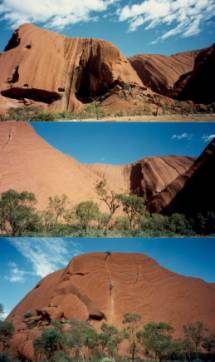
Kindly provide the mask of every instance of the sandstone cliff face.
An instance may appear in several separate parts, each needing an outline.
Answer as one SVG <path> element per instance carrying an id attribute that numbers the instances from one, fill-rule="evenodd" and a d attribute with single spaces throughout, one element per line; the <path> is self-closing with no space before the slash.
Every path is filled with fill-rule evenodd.
<path id="1" fill-rule="evenodd" d="M 34 105 L 49 111 L 80 111 L 96 99 L 102 109 L 108 114 L 116 114 L 120 112 L 127 114 L 142 114 L 148 110 L 153 114 L 163 114 L 163 108 L 179 112 L 180 104 L 175 102 L 172 98 L 207 103 L 214 101 L 211 76 L 214 80 L 214 62 L 213 47 L 202 51 L 195 51 L 180 53 L 171 56 L 155 55 L 139 55 L 126 59 L 116 47 L 107 41 L 97 39 L 67 38 L 59 34 L 42 29 L 30 24 L 25 24 L 16 30 L 4 51 L 0 56 L 0 112 L 4 113 L 11 107 Z"/>
<path id="2" fill-rule="evenodd" d="M 215 179 L 214 167 L 215 163 L 215 139 L 214 139 L 190 168 L 187 172 L 179 176 L 171 183 L 159 194 L 151 199 L 148 204 L 149 210 L 153 212 L 161 212 L 169 214 L 174 212 L 192 215 L 199 212 L 203 213 L 209 211 L 214 211 L 215 199 L 214 189 Z"/>
<path id="3" fill-rule="evenodd" d="M 0 156 L 0 193 L 10 189 L 14 189 L 20 192 L 24 190 L 34 192 L 38 200 L 38 207 L 41 209 L 47 205 L 49 196 L 66 194 L 72 202 L 76 204 L 79 202 L 91 199 L 96 200 L 97 196 L 95 190 L 95 186 L 99 178 L 91 172 L 83 165 L 71 157 L 66 156 L 49 145 L 40 137 L 36 133 L 28 123 L 20 122 L 4 122 L 0 124 L 0 145 L 1 149 Z"/>
<path id="4" fill-rule="evenodd" d="M 50 196 L 66 194 L 73 205 L 83 201 L 91 200 L 97 202 L 104 209 L 104 205 L 100 202 L 95 190 L 97 183 L 105 178 L 107 182 L 107 186 L 108 190 L 113 191 L 117 194 L 133 192 L 145 197 L 147 203 L 151 197 L 162 191 L 166 186 L 190 168 L 193 163 L 192 159 L 188 157 L 158 157 L 146 158 L 129 165 L 112 165 L 102 164 L 86 165 L 82 164 L 73 158 L 63 154 L 49 145 L 40 137 L 36 133 L 28 122 L 0 122 L 0 193 L 10 189 L 14 189 L 20 192 L 26 190 L 34 193 L 38 200 L 38 208 L 42 209 L 46 207 Z"/>
<path id="5" fill-rule="evenodd" d="M 142 82 L 126 58 L 121 54 L 119 50 L 110 43 L 105 41 L 96 39 L 66 38 L 56 33 L 44 30 L 30 24 L 27 24 L 22 26 L 14 33 L 5 50 L 1 55 L 0 60 L 0 90 L 2 95 L 14 99 L 22 99 L 26 98 L 37 102 L 41 101 L 49 105 L 50 110 L 72 110 L 78 107 L 83 103 L 90 101 L 96 96 L 104 94 L 109 89 L 119 84 L 130 84 L 142 86 Z"/>
<path id="6" fill-rule="evenodd" d="M 189 52 L 184 52 L 169 56 L 167 56 L 156 54 L 144 54 L 136 55 L 128 59 L 136 71 L 143 83 L 154 91 L 161 94 L 166 95 L 170 95 L 171 91 L 176 83 L 182 75 L 189 73 L 193 70 L 195 59 L 199 52 L 200 51 L 191 51 Z"/>
<path id="7" fill-rule="evenodd" d="M 203 321 L 210 331 L 214 331 L 215 319 L 215 291 L 212 284 L 207 283 L 202 280 L 182 276 L 174 273 L 160 266 L 153 260 L 141 254 L 104 253 L 94 253 L 75 257 L 66 268 L 48 276 L 39 283 L 21 302 L 11 313 L 8 318 L 15 324 L 16 333 L 11 345 L 15 353 L 29 358 L 33 356 L 32 340 L 50 325 L 51 319 L 56 319 L 62 322 L 66 328 L 67 320 L 72 317 L 91 322 L 98 329 L 103 320 L 118 327 L 122 327 L 122 318 L 125 312 L 135 312 L 141 315 L 141 325 L 153 320 L 158 322 L 165 321 L 173 325 L 177 330 L 177 336 L 181 336 L 183 324 L 199 320 Z M 31 312 L 32 316 L 28 318 L 23 317 L 26 312 Z"/>

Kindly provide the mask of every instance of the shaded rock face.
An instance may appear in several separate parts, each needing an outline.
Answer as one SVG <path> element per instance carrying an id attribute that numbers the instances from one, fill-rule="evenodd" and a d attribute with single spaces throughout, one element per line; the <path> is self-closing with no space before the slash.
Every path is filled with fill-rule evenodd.
<path id="1" fill-rule="evenodd" d="M 213 86 L 215 79 L 215 45 L 208 48 L 200 50 L 180 53 L 169 56 L 154 54 L 142 54 L 134 56 L 128 59 L 145 85 L 150 88 L 155 92 L 180 100 L 188 101 L 192 101 L 195 103 L 209 104 L 215 101 L 215 93 L 213 90 Z"/>
<path id="2" fill-rule="evenodd" d="M 180 78 L 181 76 L 191 72 L 193 70 L 195 59 L 199 52 L 200 51 L 190 51 L 192 52 L 187 52 L 175 54 L 176 55 L 167 56 L 156 54 L 144 54 L 136 55 L 128 59 L 145 85 L 152 89 L 155 92 L 165 95 L 170 95 L 176 83 Z"/>
<path id="3" fill-rule="evenodd" d="M 44 102 L 49 104 L 50 110 L 72 110 L 78 107 L 83 103 L 92 101 L 94 97 L 103 95 L 105 92 L 118 84 L 133 84 L 142 86 L 142 82 L 126 58 L 120 53 L 118 49 L 108 42 L 96 39 L 65 38 L 65 37 L 49 31 L 43 30 L 33 25 L 27 24 L 16 30 L 0 58 L 0 91 L 3 96 L 15 99 L 20 99 L 27 98 L 37 102 Z"/>
<path id="4" fill-rule="evenodd" d="M 148 206 L 149 210 L 168 214 L 175 213 L 182 213 L 192 215 L 199 212 L 202 213 L 209 211 L 214 211 L 215 199 L 214 187 L 215 181 L 215 175 L 214 171 L 215 163 L 215 138 L 208 146 L 187 172 L 179 176 L 171 183 L 158 195 L 154 197 L 149 201 Z"/>
<path id="5" fill-rule="evenodd" d="M 140 196 L 144 196 L 147 204 L 152 197 L 160 193 L 163 189 L 180 175 L 184 174 L 191 166 L 194 162 L 193 158 L 187 157 L 169 156 L 164 157 L 149 157 L 139 161 L 131 166 L 130 177 L 130 190 L 134 193 Z"/>
<path id="6" fill-rule="evenodd" d="M 163 321 L 169 323 L 175 327 L 177 336 L 181 336 L 183 324 L 199 320 L 203 321 L 209 330 L 214 332 L 215 318 L 215 292 L 213 284 L 207 283 L 201 280 L 182 276 L 165 269 L 148 257 L 140 254 L 104 253 L 95 253 L 79 256 L 74 258 L 65 269 L 56 272 L 46 277 L 29 293 L 11 313 L 8 318 L 15 324 L 16 332 L 11 344 L 13 351 L 17 354 L 31 359 L 33 355 L 32 340 L 50 325 L 50 319 L 60 320 L 66 328 L 67 320 L 72 317 L 89 322 L 98 329 L 103 321 L 122 328 L 122 319 L 124 314 L 128 312 L 135 312 L 141 315 L 141 325 L 153 320 L 158 322 Z"/>
<path id="7" fill-rule="evenodd" d="M 165 187 L 191 167 L 193 163 L 193 159 L 186 157 L 177 157 L 175 156 L 146 158 L 133 164 L 123 165 L 118 165 L 98 164 L 88 165 L 82 164 L 73 158 L 63 154 L 49 145 L 40 137 L 36 133 L 29 123 L 11 121 L 0 123 L 0 193 L 10 189 L 14 189 L 20 192 L 26 190 L 34 193 L 38 200 L 38 208 L 43 210 L 47 205 L 49 196 L 66 194 L 73 205 L 83 201 L 92 200 L 98 203 L 101 208 L 105 207 L 96 194 L 96 184 L 105 178 L 107 182 L 107 187 L 109 191 L 113 191 L 118 194 L 132 192 L 145 197 L 146 203 L 153 196 L 162 191 Z"/>
<path id="8" fill-rule="evenodd" d="M 184 100 L 191 100 L 197 103 L 209 104 L 215 101 L 215 93 L 214 89 L 215 75 L 215 43 L 213 46 L 202 51 L 198 55 L 195 60 L 194 68 L 190 75 L 186 79 L 185 81 L 181 80 L 176 86 L 176 94 L 178 91 L 178 98 Z"/>

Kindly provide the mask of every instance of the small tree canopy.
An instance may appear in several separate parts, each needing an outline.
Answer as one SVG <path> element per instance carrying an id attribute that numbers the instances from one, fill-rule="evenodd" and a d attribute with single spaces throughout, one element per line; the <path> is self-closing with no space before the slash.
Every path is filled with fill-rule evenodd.
<path id="1" fill-rule="evenodd" d="M 123 210 L 126 214 L 128 218 L 130 227 L 132 229 L 134 228 L 136 219 L 138 216 L 143 215 L 144 211 L 145 211 L 144 198 L 136 195 L 131 195 L 122 194 L 118 195 L 118 198 L 122 204 Z"/>
<path id="2" fill-rule="evenodd" d="M 205 329 L 204 324 L 200 321 L 196 321 L 196 322 L 185 325 L 184 324 L 183 330 L 184 328 L 184 333 L 187 339 L 191 341 L 194 345 L 195 349 L 196 354 L 197 353 L 201 343 L 203 341 Z"/>
<path id="3" fill-rule="evenodd" d="M 83 227 L 86 231 L 91 221 L 96 220 L 96 219 L 99 212 L 99 209 L 97 204 L 91 201 L 85 201 L 87 202 L 83 202 L 76 206 L 76 215 L 82 227 Z"/>
<path id="4" fill-rule="evenodd" d="M 26 191 L 19 193 L 13 190 L 9 190 L 9 191 L 2 193 L 0 200 L 0 229 L 10 235 L 15 236 L 21 236 L 25 231 L 29 230 L 33 231 L 37 229 L 40 222 L 39 216 L 38 216 L 34 207 L 37 201 L 34 194 Z"/>

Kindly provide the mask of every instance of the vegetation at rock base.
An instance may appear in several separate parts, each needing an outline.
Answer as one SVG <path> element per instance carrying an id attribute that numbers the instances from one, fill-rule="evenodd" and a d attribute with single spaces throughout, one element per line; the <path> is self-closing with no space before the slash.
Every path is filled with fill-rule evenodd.
<path id="1" fill-rule="evenodd" d="M 111 191 L 107 191 L 105 182 L 100 182 L 96 187 L 98 198 L 102 201 L 108 212 L 104 212 L 100 210 L 98 204 L 90 200 L 82 202 L 77 205 L 71 205 L 66 195 L 56 196 L 49 198 L 47 208 L 41 211 L 36 208 L 37 202 L 36 197 L 33 193 L 25 191 L 20 193 L 14 190 L 8 190 L 0 195 L 0 235 L 7 236 L 70 236 L 81 236 L 100 237 L 104 236 L 121 237 L 169 236 L 176 236 L 215 235 L 215 211 L 213 210 L 190 216 L 176 213 L 168 216 L 160 214 L 149 213 L 146 209 L 144 198 L 133 194 L 122 194 L 118 195 Z M 115 212 L 120 209 L 120 216 Z"/>
<path id="2" fill-rule="evenodd" d="M 163 103 L 155 99 L 143 98 L 143 106 L 135 107 L 130 110 L 108 111 L 102 106 L 102 102 L 105 98 L 105 95 L 100 99 L 94 100 L 85 107 L 83 109 L 71 112 L 67 111 L 59 112 L 54 112 L 46 111 L 34 105 L 29 105 L 10 108 L 6 114 L 0 114 L 0 121 L 14 120 L 21 121 L 46 121 L 67 120 L 102 119 L 106 117 L 140 116 L 149 115 L 155 116 L 164 115 L 183 115 L 181 116 L 192 114 L 211 114 L 215 113 L 215 104 L 214 102 L 207 105 L 199 104 L 195 104 L 189 101 L 184 101 L 172 100 L 171 104 L 167 103 Z M 126 88 L 119 91 L 118 97 L 128 100 L 131 95 L 130 92 L 130 88 Z"/>
<path id="3" fill-rule="evenodd" d="M 122 321 L 122 328 L 120 329 L 105 322 L 97 329 L 88 322 L 72 319 L 62 321 L 58 320 L 51 321 L 49 325 L 41 331 L 41 334 L 33 340 L 34 359 L 28 360 L 23 356 L 14 357 L 14 353 L 10 346 L 11 339 L 16 332 L 12 323 L 7 321 L 0 321 L 0 362 L 91 362 L 135 362 L 195 361 L 215 361 L 215 334 L 210 334 L 207 330 L 202 322 L 198 321 L 183 326 L 184 333 L 180 339 L 175 339 L 174 334 L 175 330 L 172 326 L 164 322 L 150 322 L 144 325 L 141 322 L 141 316 L 137 313 L 124 313 Z"/>

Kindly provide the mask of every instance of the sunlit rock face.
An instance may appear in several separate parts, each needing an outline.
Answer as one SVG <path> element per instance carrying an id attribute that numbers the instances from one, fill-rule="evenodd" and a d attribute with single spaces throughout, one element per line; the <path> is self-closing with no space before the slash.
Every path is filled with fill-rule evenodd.
<path id="1" fill-rule="evenodd" d="M 151 321 L 164 321 L 176 327 L 176 336 L 181 336 L 184 324 L 198 320 L 203 321 L 209 330 L 213 332 L 215 323 L 215 292 L 214 285 L 207 283 L 202 280 L 179 275 L 164 268 L 150 258 L 141 254 L 107 253 L 86 254 L 73 258 L 66 268 L 49 275 L 40 282 L 36 286 L 20 303 L 11 313 L 8 318 L 14 323 L 16 330 L 11 346 L 15 353 L 29 358 L 33 356 L 32 340 L 46 328 L 50 326 L 51 319 L 61 321 L 66 329 L 68 319 L 72 317 L 89 322 L 98 329 L 103 321 L 122 328 L 122 319 L 124 314 L 128 312 L 135 312 L 141 315 L 141 325 Z"/>

